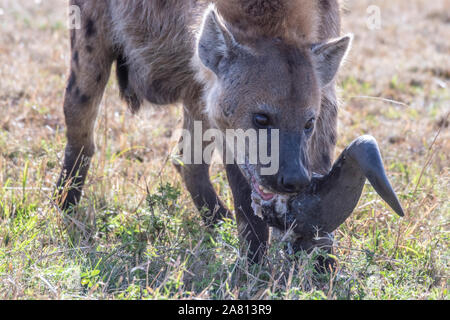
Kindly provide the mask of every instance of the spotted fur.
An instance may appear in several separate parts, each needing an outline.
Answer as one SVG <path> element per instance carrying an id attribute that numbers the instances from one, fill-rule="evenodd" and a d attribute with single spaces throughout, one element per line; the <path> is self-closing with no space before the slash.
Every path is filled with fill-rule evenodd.
<path id="1" fill-rule="evenodd" d="M 80 30 L 70 30 L 72 61 L 64 101 L 64 110 L 67 127 L 67 143 L 63 170 L 58 185 L 62 197 L 61 208 L 67 209 L 77 204 L 94 151 L 94 127 L 99 105 L 111 71 L 111 64 L 116 63 L 117 76 L 121 95 L 133 112 L 137 112 L 144 101 L 159 105 L 183 103 L 185 112 L 184 128 L 191 129 L 194 120 L 204 121 L 204 127 L 241 128 L 245 126 L 231 119 L 247 119 L 251 110 L 246 108 L 244 101 L 253 104 L 274 101 L 273 97 L 286 96 L 285 103 L 279 103 L 280 122 L 296 131 L 296 125 L 291 121 L 301 115 L 295 105 L 302 101 L 317 105 L 318 119 L 316 129 L 303 157 L 310 159 L 312 170 L 323 174 L 331 166 L 336 140 L 337 103 L 333 81 L 319 90 L 315 64 L 310 51 L 312 45 L 340 35 L 338 0 L 126 0 L 95 1 L 91 0 L 71 0 L 69 4 L 80 6 L 82 25 Z M 198 55 L 208 18 L 212 11 L 217 17 L 217 25 L 229 34 L 229 40 L 239 48 L 242 60 L 248 55 L 248 69 L 252 62 L 267 56 L 267 68 L 272 68 L 279 78 L 278 83 L 291 83 L 286 87 L 278 86 L 278 91 L 263 90 L 270 85 L 269 76 L 264 68 L 260 74 L 247 74 L 235 66 L 214 72 Z M 267 229 L 253 214 L 250 203 L 251 190 L 241 170 L 236 166 L 228 166 L 227 171 L 235 199 L 236 213 L 243 239 L 251 243 L 251 250 L 256 253 L 267 241 Z M 212 223 L 230 214 L 216 195 L 209 179 L 208 165 L 202 164 L 177 167 L 198 209 L 206 206 L 205 222 Z M 225 84 L 236 89 L 233 95 L 223 97 Z M 220 49 L 220 43 L 211 45 L 212 50 Z M 313 97 L 306 95 L 309 91 L 318 93 Z M 222 32 L 211 28 L 209 32 Z M 249 96 L 258 97 L 250 101 Z"/>

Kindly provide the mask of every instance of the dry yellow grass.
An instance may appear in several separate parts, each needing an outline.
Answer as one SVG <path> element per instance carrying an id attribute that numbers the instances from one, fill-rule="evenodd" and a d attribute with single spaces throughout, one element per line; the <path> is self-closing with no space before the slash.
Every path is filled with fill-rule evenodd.
<path id="1" fill-rule="evenodd" d="M 116 212 L 117 225 L 125 225 L 144 207 L 148 187 L 153 194 L 161 181 L 180 187 L 180 178 L 166 160 L 175 144 L 172 134 L 181 123 L 181 107 L 151 107 L 136 116 L 131 115 L 119 97 L 116 80 L 111 79 L 105 94 L 96 132 L 98 149 L 85 190 L 81 211 L 98 222 L 90 241 L 80 243 L 83 248 L 68 244 L 68 235 L 50 198 L 61 166 L 65 139 L 62 103 L 70 56 L 66 16 L 66 1 L 48 0 L 0 0 L 0 298 L 140 298 L 176 297 L 231 298 L 411 298 L 424 299 L 448 298 L 448 253 L 450 138 L 448 127 L 450 107 L 450 0 L 345 1 L 343 13 L 343 30 L 355 34 L 354 47 L 340 75 L 342 106 L 340 113 L 339 151 L 357 136 L 367 133 L 375 136 L 379 143 L 390 175 L 406 209 L 407 217 L 399 220 L 368 187 L 355 214 L 338 232 L 338 255 L 341 271 L 339 277 L 316 282 L 310 274 L 298 274 L 293 281 L 287 272 L 285 281 L 275 281 L 276 261 L 268 261 L 267 279 L 246 269 L 246 281 L 233 268 L 236 257 L 232 250 L 226 254 L 227 246 L 221 248 L 219 243 L 234 244 L 235 233 L 225 224 L 217 236 L 224 241 L 202 246 L 203 235 L 185 235 L 196 258 L 185 270 L 182 261 L 161 258 L 162 271 L 149 269 L 141 282 L 135 281 L 130 270 L 146 264 L 153 249 L 149 236 L 144 240 L 147 260 L 140 256 L 119 264 L 120 273 L 86 263 L 91 255 L 93 248 L 109 257 L 116 254 L 125 241 L 102 230 L 101 219 L 110 222 L 109 212 Z M 199 220 L 187 193 L 183 188 L 177 201 L 177 218 L 184 223 Z M 367 26 L 367 8 L 374 3 L 381 9 L 381 30 L 370 30 Z M 214 182 L 225 201 L 231 206 L 231 196 L 219 166 L 215 168 Z M 213 246 L 215 263 L 230 266 L 213 268 L 201 261 L 202 254 Z M 179 226 L 168 221 L 167 242 L 175 241 Z M 157 291 L 169 283 L 174 285 L 166 293 Z M 174 284 L 180 272 L 182 286 Z M 203 276 L 212 283 L 199 281 Z M 23 211 L 25 216 L 16 221 Z M 208 272 L 216 275 L 209 279 Z"/>

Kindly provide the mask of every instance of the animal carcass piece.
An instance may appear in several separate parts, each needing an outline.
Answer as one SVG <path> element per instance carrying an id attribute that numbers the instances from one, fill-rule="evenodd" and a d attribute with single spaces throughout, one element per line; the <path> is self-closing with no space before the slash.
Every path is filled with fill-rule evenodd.
<path id="1" fill-rule="evenodd" d="M 327 175 L 314 175 L 309 186 L 302 192 L 293 196 L 284 196 L 278 195 L 274 201 L 263 201 L 256 195 L 252 195 L 254 211 L 279 233 L 284 234 L 285 238 L 295 251 L 302 250 L 310 250 L 316 247 L 330 247 L 332 243 L 331 233 L 348 219 L 356 206 L 361 196 L 363 188 L 367 178 L 376 191 L 399 216 L 404 216 L 404 211 L 386 175 L 381 156 L 376 140 L 371 136 L 362 136 L 351 143 L 343 152 Z"/>

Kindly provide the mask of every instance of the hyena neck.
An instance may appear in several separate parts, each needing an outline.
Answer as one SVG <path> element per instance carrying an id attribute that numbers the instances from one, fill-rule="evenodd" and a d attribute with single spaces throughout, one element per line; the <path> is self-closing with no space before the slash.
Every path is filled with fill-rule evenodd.
<path id="1" fill-rule="evenodd" d="M 303 0 L 214 0 L 217 10 L 224 19 L 229 27 L 237 37 L 246 37 L 257 38 L 261 37 L 280 38 L 288 42 L 296 43 L 301 42 L 316 42 L 319 37 L 321 12 L 318 1 Z"/>

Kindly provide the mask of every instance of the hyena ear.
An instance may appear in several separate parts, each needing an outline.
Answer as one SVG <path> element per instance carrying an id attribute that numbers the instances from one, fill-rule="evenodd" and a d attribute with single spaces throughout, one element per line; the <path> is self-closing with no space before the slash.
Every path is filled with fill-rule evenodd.
<path id="1" fill-rule="evenodd" d="M 220 20 L 215 10 L 212 8 L 205 16 L 201 33 L 198 44 L 198 54 L 201 61 L 204 65 L 218 75 L 219 69 L 219 64 L 223 58 L 227 57 L 237 45 L 237 44 L 232 34 Z"/>
<path id="2" fill-rule="evenodd" d="M 324 87 L 332 81 L 336 75 L 342 63 L 350 49 L 353 38 L 353 35 L 346 35 L 346 36 L 328 41 L 328 42 L 317 44 L 312 46 L 312 51 L 315 57 L 315 61 L 317 70 L 319 75 L 322 87 Z"/>

